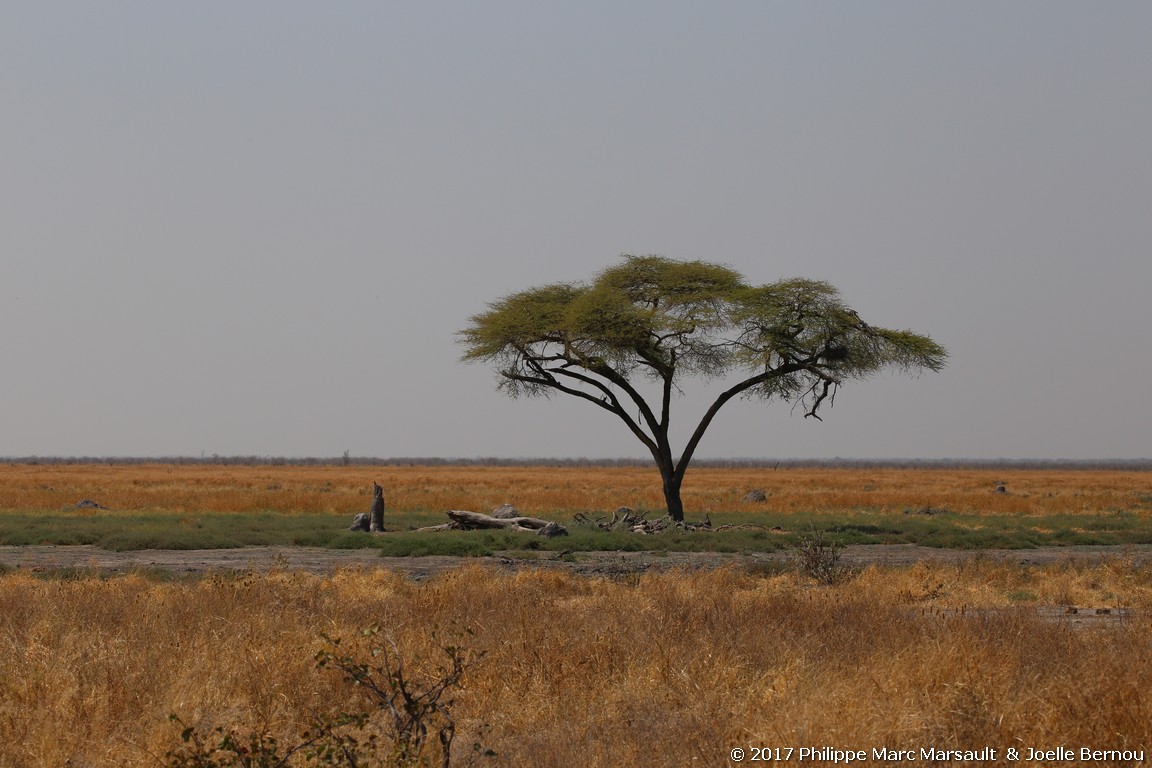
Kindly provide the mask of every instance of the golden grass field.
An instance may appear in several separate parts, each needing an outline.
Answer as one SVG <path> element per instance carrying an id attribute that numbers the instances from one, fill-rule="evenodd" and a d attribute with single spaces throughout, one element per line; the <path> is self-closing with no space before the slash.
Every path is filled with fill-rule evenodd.
<path id="1" fill-rule="evenodd" d="M 0 574 L 0 768 L 160 766 L 181 741 L 172 712 L 191 725 L 267 731 L 287 743 L 313 720 L 356 705 L 357 697 L 336 673 L 314 665 L 324 634 L 352 640 L 371 623 L 393 639 L 415 675 L 437 658 L 436 641 L 467 629 L 460 642 L 481 657 L 466 673 L 451 709 L 457 724 L 454 765 L 464 765 L 474 741 L 497 753 L 477 766 L 726 766 L 732 747 L 997 749 L 1022 748 L 1152 749 L 1152 570 L 1119 553 L 1100 562 L 1074 561 L 1028 567 L 981 558 L 896 568 L 872 566 L 831 587 L 793 572 L 677 571 L 588 578 L 564 572 L 471 565 L 418 584 L 383 569 L 347 570 L 324 576 L 282 570 L 165 581 L 139 574 L 108 577 L 68 573 L 54 579 L 16 569 Z M 86 497 L 118 510 L 239 513 L 259 510 L 345 515 L 366 510 L 373 479 L 385 485 L 389 508 L 430 512 L 453 508 L 484 510 L 508 500 L 527 513 L 661 506 L 657 475 L 646 468 L 0 465 L 0 510 L 61 510 Z M 684 489 L 689 516 L 741 510 L 744 492 L 759 487 L 769 495 L 757 512 L 889 510 L 932 506 L 973 513 L 1028 515 L 1150 513 L 1150 473 L 1058 470 L 702 469 L 691 471 Z M 992 493 L 997 482 L 1007 483 L 1009 494 Z"/>
<path id="2" fill-rule="evenodd" d="M 415 669 L 438 656 L 431 635 L 469 629 L 461 642 L 484 657 L 468 670 L 452 707 L 459 764 L 475 741 L 498 753 L 479 766 L 725 766 L 731 747 L 940 748 L 1075 747 L 1142 750 L 1152 743 L 1152 574 L 1117 558 L 1092 567 L 1070 563 L 1033 569 L 976 559 L 958 565 L 922 564 L 897 571 L 871 567 L 840 586 L 817 586 L 792 573 L 761 577 L 729 570 L 661 573 L 607 580 L 532 570 L 511 574 L 475 565 L 418 585 L 387 571 L 344 572 L 325 577 L 285 572 L 159 584 L 139 576 L 46 581 L 13 572 L 0 577 L 0 766 L 157 766 L 179 742 L 179 728 L 167 719 L 175 712 L 189 725 L 267 731 L 289 741 L 314 717 L 356 703 L 338 674 L 314 666 L 323 633 L 353 640 L 361 627 L 377 622 Z M 1013 606 L 1021 590 L 1045 604 L 1126 607 L 1127 613 L 1100 623 Z"/>
<path id="3" fill-rule="evenodd" d="M 346 515 L 368 510 L 372 481 L 383 484 L 389 510 L 440 512 L 450 509 L 486 510 L 508 501 L 526 514 L 605 510 L 626 506 L 657 511 L 663 508 L 659 475 L 651 467 L 352 466 L 21 464 L 0 464 L 0 510 L 60 510 L 88 497 L 114 510 L 136 511 L 328 513 Z M 931 506 L 962 513 L 1016 515 L 1099 514 L 1136 509 L 1152 516 L 1152 473 L 1136 471 L 1075 470 L 820 468 L 742 469 L 690 468 L 682 492 L 688 516 L 752 509 L 772 513 L 868 510 L 891 513 Z M 751 508 L 740 501 L 754 487 L 765 491 L 768 500 Z M 992 493 L 998 482 L 1005 482 L 1009 494 Z"/>

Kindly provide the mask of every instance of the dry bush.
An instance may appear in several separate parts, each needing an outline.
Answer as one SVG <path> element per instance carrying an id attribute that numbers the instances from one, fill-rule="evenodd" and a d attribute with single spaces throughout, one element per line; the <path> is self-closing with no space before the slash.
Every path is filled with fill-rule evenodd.
<path id="1" fill-rule="evenodd" d="M 588 579 L 550 571 L 501 572 L 480 566 L 457 570 L 419 586 L 387 571 L 342 572 L 326 578 L 287 572 L 158 584 L 137 576 L 47 582 L 14 572 L 0 580 L 0 766 L 156 766 L 179 741 L 179 727 L 167 719 L 174 712 L 205 733 L 218 726 L 267 733 L 288 743 L 320 715 L 348 705 L 344 682 L 314 666 L 325 635 L 350 637 L 375 622 L 394 638 L 398 654 L 416 664 L 441 658 L 434 632 L 453 627 L 470 629 L 469 653 L 485 654 L 463 679 L 452 709 L 458 745 L 482 744 L 498 753 L 491 764 L 505 766 L 721 765 L 732 746 L 935 746 L 943 748 L 1078 744 L 1107 748 L 1140 748 L 1152 742 L 1152 613 L 1152 577 L 1124 562 L 1028 569 L 975 560 L 957 565 L 924 565 L 902 570 L 870 568 L 843 585 L 814 587 L 793 573 L 760 578 L 731 570 L 645 574 L 631 580 Z M 1123 617 L 1086 628 L 1036 612 L 1011 597 L 1025 589 L 1045 600 L 1102 601 L 1128 608 Z"/>
<path id="2" fill-rule="evenodd" d="M 361 633 L 361 643 L 345 643 L 343 638 L 324 638 L 327 647 L 316 655 L 317 668 L 337 671 L 348 685 L 342 707 L 312 714 L 312 720 L 294 741 L 286 742 L 269 732 L 267 725 L 245 732 L 219 725 L 209 732 L 187 723 L 175 712 L 169 719 L 181 726 L 181 746 L 165 754 L 165 768 L 277 768 L 308 763 L 346 768 L 385 766 L 391 768 L 450 767 L 455 733 L 452 693 L 461 686 L 461 678 L 478 657 L 450 641 L 439 646 L 446 656 L 442 665 L 413 664 L 403 658 L 394 640 L 381 634 L 379 626 L 373 625 Z M 477 743 L 470 757 L 492 756 Z"/>
<path id="3" fill-rule="evenodd" d="M 836 585 L 851 575 L 851 569 L 841 561 L 842 543 L 822 531 L 814 528 L 804 532 L 799 536 L 793 552 L 793 559 L 799 572 L 825 585 Z"/>

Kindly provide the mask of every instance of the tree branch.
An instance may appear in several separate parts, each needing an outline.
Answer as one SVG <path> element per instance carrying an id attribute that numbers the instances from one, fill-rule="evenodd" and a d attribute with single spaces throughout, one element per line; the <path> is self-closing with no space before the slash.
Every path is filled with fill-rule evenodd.
<path id="1" fill-rule="evenodd" d="M 587 369 L 591 372 L 604 378 L 624 392 L 639 409 L 640 415 L 653 435 L 660 435 L 660 425 L 647 402 L 622 374 L 609 366 L 604 365 Z"/>
<path id="2" fill-rule="evenodd" d="M 788 363 L 747 379 L 722 392 L 705 413 L 687 443 L 676 465 L 676 472 L 681 475 L 686 470 L 699 443 L 719 410 L 732 398 L 758 385 L 776 378 L 780 378 L 804 369 L 803 365 L 795 363 Z"/>
<path id="3" fill-rule="evenodd" d="M 823 421 L 817 412 L 822 403 L 831 396 L 830 404 L 834 403 L 834 399 L 836 391 L 839 386 L 839 382 L 834 379 L 826 377 L 821 377 L 821 379 L 814 382 L 808 392 L 813 395 L 812 407 L 804 414 L 805 418 L 812 417 L 819 421 Z M 821 391 L 817 395 L 816 391 L 819 386 Z"/>
<path id="4" fill-rule="evenodd" d="M 546 369 L 536 363 L 535 368 L 540 372 L 541 376 L 532 376 L 507 372 L 502 373 L 505 377 L 526 383 L 547 387 L 584 400 L 613 414 L 622 420 L 632 433 L 655 455 L 658 448 L 656 443 L 625 410 L 614 392 L 603 383 L 577 372 L 563 369 Z M 570 377 L 590 385 L 604 393 L 603 398 L 578 388 L 564 385 L 552 375 L 553 373 Z M 524 361 L 532 364 L 536 361 Z"/>

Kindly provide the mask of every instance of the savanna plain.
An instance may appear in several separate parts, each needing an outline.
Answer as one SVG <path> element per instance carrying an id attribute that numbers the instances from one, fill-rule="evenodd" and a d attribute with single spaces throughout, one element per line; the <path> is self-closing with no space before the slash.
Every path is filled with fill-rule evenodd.
<path id="1" fill-rule="evenodd" d="M 1152 746 L 1152 575 L 1145 556 L 1152 537 L 1152 473 L 1101 469 L 704 467 L 689 472 L 683 491 L 688 518 L 712 529 L 644 535 L 598 528 L 621 505 L 658 518 L 661 504 L 658 478 L 650 468 L 574 466 L 322 466 L 14 463 L 0 466 L 0 545 L 131 549 L 266 546 L 378 549 L 382 555 L 461 555 L 460 565 L 421 582 L 372 565 L 314 574 L 280 566 L 184 576 L 156 569 L 116 574 L 95 568 L 35 568 L 0 558 L 0 766 L 446 765 L 450 765 L 545 766 L 733 765 L 732 749 L 743 748 L 746 762 L 766 748 L 846 750 L 890 749 L 997 750 L 984 764 L 1009 764 L 1008 750 L 1099 749 L 1098 765 L 1136 765 Z M 830 558 L 840 543 L 886 548 L 910 543 L 963 550 L 962 557 L 894 566 L 880 562 L 822 571 L 802 567 L 814 531 L 824 537 Z M 527 515 L 560 521 L 572 535 L 550 539 L 500 531 L 417 533 L 412 528 L 444 522 L 445 509 L 486 511 L 506 501 Z M 735 553 L 746 556 L 728 567 L 622 568 L 592 577 L 532 564 L 639 549 L 654 563 L 673 552 Z M 374 480 L 385 487 L 387 534 L 350 533 L 351 515 L 368 510 Z M 988 557 L 986 548 L 1068 547 L 1068 556 L 1039 564 Z M 743 501 L 751 489 L 763 490 L 764 501 Z"/>

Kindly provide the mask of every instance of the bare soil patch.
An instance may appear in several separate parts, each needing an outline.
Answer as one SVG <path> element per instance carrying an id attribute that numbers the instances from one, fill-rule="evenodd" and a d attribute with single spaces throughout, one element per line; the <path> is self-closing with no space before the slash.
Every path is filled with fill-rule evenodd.
<path id="1" fill-rule="evenodd" d="M 761 567 L 788 562 L 790 552 L 743 554 L 700 552 L 576 552 L 561 557 L 549 552 L 532 560 L 507 554 L 486 558 L 442 556 L 414 557 L 380 557 L 374 549 L 340 550 L 306 547 L 250 547 L 230 549 L 109 551 L 86 545 L 61 546 L 0 546 L 0 568 L 23 569 L 35 572 L 69 569 L 83 569 L 111 573 L 138 571 L 163 571 L 178 576 L 227 571 L 299 570 L 322 575 L 342 569 L 392 569 L 403 573 L 418 581 L 463 565 L 481 563 L 508 570 L 529 568 L 558 569 L 580 575 L 623 575 L 651 570 L 704 569 L 723 567 Z M 923 561 L 953 563 L 976 557 L 1027 565 L 1076 560 L 1091 564 L 1107 558 L 1123 557 L 1140 566 L 1152 561 L 1152 545 L 1126 546 L 1074 546 L 1027 549 L 950 550 L 904 544 L 846 546 L 842 551 L 842 561 L 853 566 L 905 566 Z"/>

